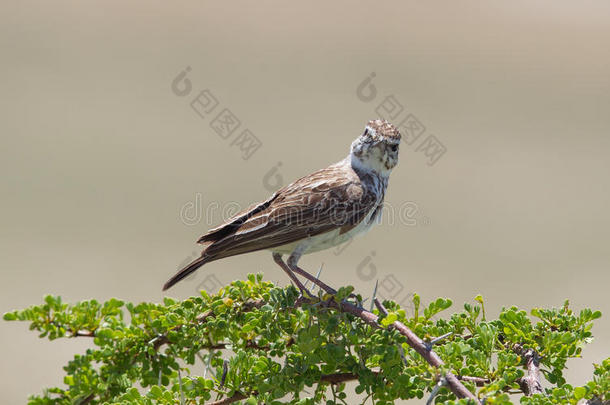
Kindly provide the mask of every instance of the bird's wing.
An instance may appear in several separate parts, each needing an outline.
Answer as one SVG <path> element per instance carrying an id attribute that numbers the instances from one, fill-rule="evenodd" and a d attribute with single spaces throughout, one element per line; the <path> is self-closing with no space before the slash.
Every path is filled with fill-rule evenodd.
<path id="1" fill-rule="evenodd" d="M 217 241 L 233 233 L 254 215 L 268 208 L 272 201 L 274 200 L 278 193 L 276 192 L 268 199 L 262 202 L 255 204 L 240 212 L 234 215 L 222 224 L 210 230 L 198 239 L 197 243 L 204 244 L 211 242 Z"/>
<path id="2" fill-rule="evenodd" d="M 212 242 L 205 250 L 203 255 L 213 260 L 221 258 L 263 249 L 267 249 L 295 242 L 316 235 L 340 228 L 342 234 L 360 223 L 377 203 L 375 194 L 362 185 L 358 176 L 349 165 L 337 164 L 321 170 L 300 179 L 278 191 L 268 200 L 235 216 L 220 227 L 213 229 L 199 240 L 204 243 Z"/>

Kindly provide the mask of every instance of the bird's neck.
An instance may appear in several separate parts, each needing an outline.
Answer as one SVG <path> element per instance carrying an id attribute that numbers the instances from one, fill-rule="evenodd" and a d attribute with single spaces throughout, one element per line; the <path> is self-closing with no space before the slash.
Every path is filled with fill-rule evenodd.
<path id="1" fill-rule="evenodd" d="M 378 159 L 374 159 L 368 156 L 363 158 L 351 152 L 347 159 L 348 159 L 352 167 L 356 172 L 373 173 L 381 178 L 388 179 L 392 169 L 387 169 L 385 165 Z"/>
<path id="2" fill-rule="evenodd" d="M 384 194 L 388 184 L 389 177 L 391 170 L 388 170 L 383 164 L 379 163 L 379 165 L 370 164 L 370 160 L 366 160 L 364 161 L 352 153 L 346 159 L 349 163 L 354 171 L 360 178 L 363 183 L 370 189 L 381 195 Z"/>

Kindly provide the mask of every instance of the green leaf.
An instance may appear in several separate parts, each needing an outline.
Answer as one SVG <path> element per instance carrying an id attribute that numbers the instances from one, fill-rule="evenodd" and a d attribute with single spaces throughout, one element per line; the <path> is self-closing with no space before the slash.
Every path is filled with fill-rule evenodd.
<path id="1" fill-rule="evenodd" d="M 397 314 L 394 312 L 390 312 L 386 317 L 381 320 L 381 322 L 382 326 L 387 327 L 393 324 L 398 318 Z"/>
<path id="2" fill-rule="evenodd" d="M 3 319 L 6 321 L 13 321 L 17 319 L 17 317 L 16 313 L 15 313 L 8 312 L 3 315 Z"/>
<path id="3" fill-rule="evenodd" d="M 584 387 L 576 387 L 574 390 L 574 398 L 577 400 L 584 398 L 587 392 L 586 388 Z"/>

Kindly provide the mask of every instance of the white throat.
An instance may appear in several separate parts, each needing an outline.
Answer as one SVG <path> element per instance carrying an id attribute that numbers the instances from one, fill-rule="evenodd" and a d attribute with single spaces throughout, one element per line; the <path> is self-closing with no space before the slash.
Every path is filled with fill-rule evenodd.
<path id="1" fill-rule="evenodd" d="M 386 168 L 382 161 L 374 156 L 367 155 L 364 159 L 357 156 L 352 151 L 348 157 L 351 163 L 352 167 L 356 170 L 367 172 L 374 172 L 381 176 L 386 178 L 390 176 L 391 170 Z"/>

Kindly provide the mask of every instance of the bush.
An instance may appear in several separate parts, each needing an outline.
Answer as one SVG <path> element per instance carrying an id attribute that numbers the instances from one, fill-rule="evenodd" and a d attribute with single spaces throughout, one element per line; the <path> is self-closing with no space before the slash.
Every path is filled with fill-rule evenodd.
<path id="1" fill-rule="evenodd" d="M 440 298 L 422 309 L 418 295 L 413 298 L 414 310 L 410 317 L 392 301 L 380 302 L 372 313 L 362 308 L 362 297 L 351 294 L 352 288 L 342 288 L 337 294 L 303 298 L 294 287 L 280 288 L 262 280 L 262 275 L 249 275 L 247 280 L 233 282 L 212 296 L 203 290 L 199 296 L 180 301 L 166 298 L 163 303 L 128 303 L 115 299 L 102 303 L 92 300 L 69 304 L 54 296 L 45 297 L 44 304 L 4 314 L 4 320 L 28 321 L 32 329 L 51 340 L 62 338 L 91 338 L 94 347 L 76 356 L 65 368 L 64 386 L 52 388 L 29 398 L 29 404 L 192 404 L 241 402 L 247 404 L 347 404 L 346 382 L 355 392 L 348 402 L 372 400 L 377 405 L 390 404 L 399 399 L 426 398 L 437 403 L 464 403 L 508 404 L 515 400 L 528 404 L 602 403 L 609 400 L 610 382 L 610 358 L 595 366 L 592 381 L 578 388 L 567 384 L 563 375 L 568 359 L 580 356 L 583 346 L 592 340 L 591 325 L 602 313 L 586 309 L 574 314 L 567 302 L 559 309 L 532 309 L 529 315 L 516 307 L 504 308 L 497 319 L 486 319 L 481 296 L 446 318 L 438 316 L 452 305 L 451 300 Z M 203 371 L 195 374 L 193 365 Z"/>

